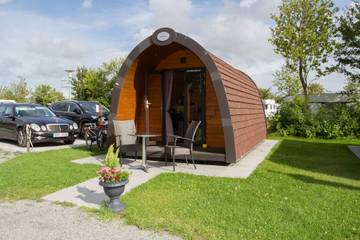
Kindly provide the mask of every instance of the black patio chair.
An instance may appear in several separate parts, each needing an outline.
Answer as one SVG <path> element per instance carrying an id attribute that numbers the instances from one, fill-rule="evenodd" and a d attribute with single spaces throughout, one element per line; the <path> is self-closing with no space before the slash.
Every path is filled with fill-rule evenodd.
<path id="1" fill-rule="evenodd" d="M 186 163 L 188 164 L 188 160 L 187 157 L 190 156 L 195 169 L 196 169 L 196 167 L 193 156 L 193 145 L 195 141 L 194 138 L 195 140 L 196 133 L 201 123 L 201 121 L 192 121 L 188 127 L 187 129 L 184 137 L 179 136 L 175 135 L 168 135 L 167 143 L 164 147 L 164 151 L 165 163 L 167 166 L 167 155 L 171 155 L 173 162 L 173 171 L 175 171 L 175 157 L 180 155 L 184 155 Z M 173 140 L 173 144 L 169 144 L 169 139 L 172 138 Z M 177 140 L 182 140 L 182 142 L 181 143 Z"/>

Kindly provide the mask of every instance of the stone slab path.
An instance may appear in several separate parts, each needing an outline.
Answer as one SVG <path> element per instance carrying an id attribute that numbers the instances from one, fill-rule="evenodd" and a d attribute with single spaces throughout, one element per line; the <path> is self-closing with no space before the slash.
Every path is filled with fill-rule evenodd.
<path id="1" fill-rule="evenodd" d="M 205 164 L 197 164 L 197 169 L 194 169 L 192 164 L 178 163 L 176 167 L 176 172 L 186 173 L 198 175 L 217 177 L 240 178 L 247 178 L 265 158 L 278 141 L 274 140 L 265 140 L 250 152 L 241 160 L 237 163 L 226 166 L 222 166 Z M 92 208 L 99 208 L 102 202 L 107 199 L 101 186 L 99 186 L 97 177 L 48 195 L 42 198 L 45 200 L 56 202 L 70 202 L 80 206 L 84 206 Z M 134 161 L 128 159 L 124 159 L 123 167 L 131 173 L 128 184 L 126 186 L 125 194 L 134 188 L 148 181 L 158 175 L 167 172 L 173 174 L 172 165 L 164 166 L 164 162 L 154 161 L 148 161 L 149 168 L 147 173 L 139 169 L 135 169 L 136 166 L 140 165 L 140 160 Z M 96 164 L 101 165 L 101 160 L 105 156 L 99 156 L 72 161 L 79 164 Z"/>
<path id="2" fill-rule="evenodd" d="M 355 146 L 349 145 L 348 147 L 360 160 L 360 146 Z"/>
<path id="3" fill-rule="evenodd" d="M 13 153 L 1 150 L 0 151 L 0 164 L 6 161 L 15 156 L 15 154 L 13 154 Z"/>
<path id="4" fill-rule="evenodd" d="M 164 232 L 157 232 L 141 230 L 135 226 L 126 225 L 123 221 L 102 222 L 89 215 L 77 207 L 65 207 L 47 202 L 27 201 L 7 202 L 0 203 L 0 239 L 3 240 L 46 240 L 50 239 L 67 240 L 80 240 L 78 239 L 95 240 L 101 239 L 112 240 L 118 239 L 125 240 L 134 240 L 161 239 L 165 240 L 180 239 L 180 237 L 172 236 Z"/>

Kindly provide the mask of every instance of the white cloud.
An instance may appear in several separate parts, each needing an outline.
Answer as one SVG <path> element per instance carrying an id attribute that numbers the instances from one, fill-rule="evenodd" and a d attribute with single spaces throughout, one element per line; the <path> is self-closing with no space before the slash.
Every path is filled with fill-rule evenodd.
<path id="1" fill-rule="evenodd" d="M 244 7 L 248 8 L 258 0 L 241 0 L 240 3 L 240 7 Z"/>
<path id="2" fill-rule="evenodd" d="M 98 66 L 103 62 L 115 57 L 123 56 L 127 53 L 113 46 L 111 42 L 100 40 L 88 35 L 87 32 L 92 27 L 88 24 L 75 23 L 71 21 L 57 20 L 31 13 L 7 11 L 0 14 L 0 85 L 5 85 L 15 80 L 18 75 L 24 76 L 32 87 L 42 83 L 46 83 L 61 89 L 61 80 L 66 78 L 65 69 L 73 69 L 79 66 L 84 65 L 92 67 Z M 93 28 L 97 29 L 97 23 L 95 22 Z"/>
<path id="3" fill-rule="evenodd" d="M 0 0 L 0 5 L 9 3 L 13 1 L 14 0 Z"/>
<path id="4" fill-rule="evenodd" d="M 93 4 L 93 1 L 91 0 L 83 0 L 82 5 L 83 8 L 92 8 Z"/>
<path id="5" fill-rule="evenodd" d="M 133 47 L 160 27 L 170 27 L 195 39 L 207 49 L 234 66 L 249 74 L 260 87 L 272 87 L 273 73 L 283 65 L 283 59 L 273 53 L 273 47 L 268 41 L 271 35 L 269 28 L 272 23 L 269 15 L 277 11 L 277 6 L 281 0 L 223 0 L 223 2 L 193 2 L 189 0 L 149 0 L 148 2 L 132 1 L 120 8 L 100 10 L 95 13 L 81 11 L 82 16 L 63 18 L 56 18 L 50 15 L 46 17 L 35 13 L 0 10 L 0 85 L 5 84 L 15 79 L 17 75 L 24 75 L 33 86 L 46 82 L 60 88 L 60 80 L 66 77 L 63 69 L 74 68 L 79 65 L 95 66 L 116 56 L 125 55 Z M 339 75 L 332 75 L 319 81 L 329 90 L 340 90 L 343 83 L 343 77 Z"/>
<path id="6" fill-rule="evenodd" d="M 208 14 L 203 14 L 205 5 L 201 3 L 197 4 L 188 0 L 184 1 L 172 0 L 149 0 L 149 9 L 140 11 L 137 13 L 132 13 L 131 18 L 127 19 L 127 23 L 129 27 L 136 26 L 137 29 L 133 35 L 134 42 L 138 42 L 152 34 L 153 31 L 160 27 L 170 27 L 195 39 L 207 49 L 231 64 L 247 73 L 254 79 L 258 86 L 265 87 L 272 87 L 273 73 L 280 68 L 283 63 L 283 59 L 275 54 L 272 46 L 268 40 L 271 36 L 270 27 L 272 23 L 269 14 L 277 12 L 280 0 L 242 0 L 237 2 L 230 0 L 224 0 L 223 5 Z M 329 90 L 340 90 L 342 85 L 343 80 L 338 78 L 338 84 L 334 81 L 321 81 Z M 208 8 L 213 7 L 208 4 Z"/>

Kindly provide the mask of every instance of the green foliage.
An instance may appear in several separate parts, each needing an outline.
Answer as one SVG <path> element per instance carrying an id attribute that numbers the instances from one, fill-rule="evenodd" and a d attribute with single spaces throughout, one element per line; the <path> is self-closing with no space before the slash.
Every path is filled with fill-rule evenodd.
<path id="1" fill-rule="evenodd" d="M 44 105 L 46 105 L 52 103 L 56 101 L 64 100 L 64 97 L 62 93 L 57 91 L 56 90 L 56 89 L 51 87 L 50 85 L 42 84 L 37 87 L 32 94 L 32 98 L 34 102 Z"/>
<path id="2" fill-rule="evenodd" d="M 106 156 L 103 162 L 104 165 L 111 168 L 118 168 L 120 167 L 120 163 L 119 152 L 120 149 L 118 148 L 114 153 L 114 144 L 112 144 L 108 149 L 107 155 Z"/>
<path id="3" fill-rule="evenodd" d="M 17 81 L 11 83 L 10 86 L 4 86 L 0 87 L 0 99 L 5 99 L 14 100 L 17 102 L 26 102 L 28 101 L 28 97 L 30 93 L 30 90 L 24 77 L 19 76 Z"/>
<path id="4" fill-rule="evenodd" d="M 307 97 L 308 77 L 310 72 L 316 73 L 316 77 L 323 76 L 335 69 L 328 67 L 324 69 L 324 65 L 328 62 L 329 56 L 331 56 L 335 48 L 335 40 L 336 28 L 333 21 L 335 12 L 338 10 L 333 7 L 333 2 L 330 0 L 283 0 L 280 6 L 278 15 L 272 15 L 272 18 L 275 22 L 275 27 L 271 28 L 272 34 L 271 42 L 275 47 L 275 52 L 285 58 L 287 67 L 297 71 L 300 79 L 305 97 Z"/>
<path id="5" fill-rule="evenodd" d="M 271 92 L 270 88 L 259 88 L 260 95 L 261 99 L 271 99 L 275 98 L 275 95 Z"/>
<path id="6" fill-rule="evenodd" d="M 356 109 L 360 111 L 360 81 L 350 81 L 352 80 L 348 81 L 344 88 L 344 89 L 348 96 L 352 103 L 353 102 L 354 104 Z"/>
<path id="7" fill-rule="evenodd" d="M 71 83 L 74 97 L 79 100 L 90 101 L 94 101 L 98 102 L 106 107 L 110 107 L 112 90 L 118 76 L 120 68 L 123 62 L 122 58 L 117 59 L 113 59 L 108 63 L 103 63 L 101 67 L 97 68 L 88 68 L 84 66 L 78 67 L 76 77 L 72 79 Z"/>
<path id="8" fill-rule="evenodd" d="M 319 83 L 312 83 L 308 85 L 308 94 L 311 95 L 320 95 L 325 93 L 325 88 Z"/>
<path id="9" fill-rule="evenodd" d="M 360 38 L 359 40 L 360 32 L 360 1 L 354 1 L 347 10 L 347 11 L 344 15 L 339 17 L 338 37 L 339 41 L 336 53 L 337 59 L 339 63 L 339 70 L 347 76 L 350 81 L 360 82 Z"/>
<path id="10" fill-rule="evenodd" d="M 96 176 L 95 171 L 99 167 L 91 164 L 81 165 L 70 162 L 73 160 L 93 156 L 100 153 L 96 152 L 91 152 L 85 148 L 67 148 L 69 149 L 54 150 L 43 152 L 34 152 L 22 154 L 4 163 L 0 163 L 0 200 L 40 199 L 41 197 L 64 188 L 69 187 L 94 177 Z"/>
<path id="11" fill-rule="evenodd" d="M 301 83 L 298 75 L 294 70 L 290 68 L 285 65 L 286 66 L 282 66 L 281 70 L 276 71 L 274 75 L 274 79 L 273 83 L 276 88 L 277 88 L 278 92 L 278 94 L 282 96 L 283 97 L 291 96 L 295 96 L 301 94 Z"/>
<path id="12" fill-rule="evenodd" d="M 283 103 L 280 107 L 280 111 L 268 120 L 268 128 L 269 132 L 278 134 L 282 136 L 297 136 L 311 138 L 315 137 L 320 138 L 331 139 L 335 138 L 360 137 L 360 111 L 354 104 L 350 105 L 335 104 L 328 106 L 322 106 L 318 112 L 313 113 L 308 111 L 305 107 L 304 100 L 302 100 L 298 97 L 293 101 Z"/>

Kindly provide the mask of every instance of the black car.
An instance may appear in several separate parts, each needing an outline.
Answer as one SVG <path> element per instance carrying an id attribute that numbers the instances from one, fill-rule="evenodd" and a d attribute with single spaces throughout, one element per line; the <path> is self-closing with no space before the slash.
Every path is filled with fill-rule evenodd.
<path id="1" fill-rule="evenodd" d="M 26 130 L 26 125 L 29 125 L 31 129 L 31 138 L 33 143 L 42 142 L 54 142 L 63 141 L 67 144 L 72 144 L 78 136 L 78 125 L 74 122 L 70 120 L 57 117 L 50 109 L 44 106 L 36 104 L 6 103 L 0 104 L 0 138 L 5 139 L 16 140 L 19 146 L 26 146 L 26 140 L 25 136 Z"/>
<path id="2" fill-rule="evenodd" d="M 106 121 L 109 114 L 109 110 L 103 106 L 96 102 L 90 101 L 82 101 L 68 100 L 66 101 L 62 101 L 54 103 L 49 108 L 58 116 L 62 118 L 66 118 L 71 120 L 75 122 L 79 125 L 81 130 L 83 128 L 85 123 L 97 123 L 99 115 L 103 115 Z"/>

